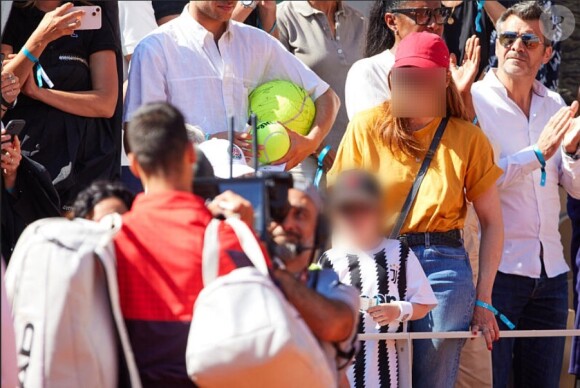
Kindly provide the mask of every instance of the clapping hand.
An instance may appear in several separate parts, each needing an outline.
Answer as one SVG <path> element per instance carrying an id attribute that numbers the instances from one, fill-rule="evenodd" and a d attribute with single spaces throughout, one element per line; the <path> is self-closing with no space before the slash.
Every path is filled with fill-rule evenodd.
<path id="1" fill-rule="evenodd" d="M 479 39 L 475 34 L 467 40 L 465 50 L 463 61 L 460 67 L 457 63 L 457 57 L 453 54 L 450 55 L 450 70 L 454 81 L 460 93 L 470 93 L 471 87 L 478 73 L 480 64 L 481 48 Z"/>

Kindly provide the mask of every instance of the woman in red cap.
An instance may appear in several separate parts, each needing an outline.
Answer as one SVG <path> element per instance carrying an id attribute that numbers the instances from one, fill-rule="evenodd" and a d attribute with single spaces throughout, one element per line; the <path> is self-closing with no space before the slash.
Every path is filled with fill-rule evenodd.
<path id="1" fill-rule="evenodd" d="M 419 259 L 438 300 L 438 306 L 423 319 L 412 323 L 411 331 L 424 332 L 466 331 L 471 327 L 474 332 L 482 330 L 490 350 L 493 341 L 499 339 L 499 331 L 494 315 L 480 305 L 491 305 L 491 293 L 503 246 L 503 226 L 496 183 L 502 172 L 495 164 L 492 147 L 481 130 L 470 123 L 463 103 L 449 71 L 449 51 L 441 37 L 427 32 L 409 34 L 400 42 L 388 81 L 392 91 L 391 101 L 357 114 L 350 123 L 340 146 L 334 166 L 328 177 L 330 186 L 340 171 L 355 168 L 363 168 L 376 173 L 386 192 L 384 203 L 392 216 L 385 220 L 385 233 L 405 240 Z M 463 340 L 414 340 L 413 387 L 452 387 L 455 383 Z M 467 200 L 473 203 L 481 225 L 480 274 L 476 290 L 473 285 L 471 267 L 463 244 L 462 233 L 466 216 Z M 476 298 L 479 306 L 474 308 Z"/>

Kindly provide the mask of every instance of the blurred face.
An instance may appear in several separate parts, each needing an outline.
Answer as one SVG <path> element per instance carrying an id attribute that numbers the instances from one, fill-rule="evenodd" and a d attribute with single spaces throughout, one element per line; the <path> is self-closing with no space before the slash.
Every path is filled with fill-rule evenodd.
<path id="1" fill-rule="evenodd" d="M 398 41 L 403 39 L 411 33 L 427 31 L 442 36 L 443 32 L 443 24 L 438 24 L 436 19 L 442 20 L 442 16 L 436 16 L 427 21 L 425 25 L 421 25 L 429 16 L 425 17 L 425 11 L 420 9 L 426 8 L 430 10 L 440 9 L 443 4 L 439 1 L 402 1 L 396 9 L 413 11 L 414 8 L 416 12 L 408 12 L 402 13 L 392 12 L 385 14 L 385 21 L 387 25 L 391 30 L 396 31 L 395 35 Z M 430 11 L 438 13 L 438 11 Z"/>
<path id="2" fill-rule="evenodd" d="M 210 19 L 221 22 L 226 22 L 230 20 L 232 16 L 233 11 L 238 1 L 190 1 L 190 7 L 194 7 L 205 16 Z"/>
<path id="3" fill-rule="evenodd" d="M 117 213 L 122 215 L 130 210 L 126 206 L 123 201 L 116 197 L 111 197 L 103 200 L 99 202 L 95 205 L 91 215 L 88 218 L 94 221 L 98 222 L 107 215 Z"/>
<path id="4" fill-rule="evenodd" d="M 315 235 L 318 213 L 316 206 L 309 196 L 301 191 L 294 189 L 289 190 L 288 198 L 291 208 L 283 223 L 272 223 L 270 227 L 270 233 L 275 244 L 282 246 L 286 245 L 295 247 L 312 247 L 315 242 Z M 288 270 L 293 273 L 300 273 L 309 266 L 312 255 L 312 250 L 308 249 L 301 253 L 294 256 L 292 260 L 286 261 L 285 264 Z"/>
<path id="5" fill-rule="evenodd" d="M 369 250 L 375 248 L 382 238 L 382 213 L 379 204 L 374 205 L 359 203 L 352 203 L 338 206 L 333 209 L 331 215 L 334 236 L 342 243 L 348 244 L 363 250 Z"/>
<path id="6" fill-rule="evenodd" d="M 552 48 L 544 44 L 544 36 L 541 29 L 541 23 L 539 20 L 529 21 L 525 21 L 514 15 L 513 15 L 498 26 L 498 41 L 496 45 L 496 52 L 498 56 L 499 67 L 500 71 L 511 77 L 525 77 L 534 78 L 541 66 L 549 61 L 552 54 Z"/>
<path id="7" fill-rule="evenodd" d="M 390 79 L 392 95 L 391 103 L 393 116 L 403 118 L 443 117 L 446 113 L 446 88 L 450 81 L 450 74 L 447 69 L 440 68 L 434 69 L 410 68 L 393 68 Z"/>

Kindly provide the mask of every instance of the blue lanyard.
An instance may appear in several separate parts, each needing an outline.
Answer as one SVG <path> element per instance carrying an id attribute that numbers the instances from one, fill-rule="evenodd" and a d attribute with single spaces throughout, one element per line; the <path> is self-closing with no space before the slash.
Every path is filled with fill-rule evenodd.
<path id="1" fill-rule="evenodd" d="M 328 154 L 332 147 L 329 145 L 325 146 L 318 156 L 317 163 L 318 165 L 314 180 L 314 186 L 319 189 L 320 182 L 321 182 L 324 171 L 324 160 Z"/>
<path id="2" fill-rule="evenodd" d="M 547 177 L 546 168 L 546 161 L 543 154 L 537 145 L 534 145 L 533 148 L 534 153 L 535 153 L 537 158 L 541 165 L 541 181 L 540 183 L 542 187 L 546 185 L 546 175 Z"/>
<path id="3" fill-rule="evenodd" d="M 485 0 L 477 0 L 477 14 L 475 20 L 475 26 L 476 32 L 481 33 L 483 32 L 482 22 L 484 11 L 483 13 L 484 8 Z"/>
<path id="4" fill-rule="evenodd" d="M 496 316 L 498 316 L 503 323 L 511 330 L 514 330 L 516 326 L 504 315 L 499 312 L 496 308 L 482 301 L 478 300 L 475 303 L 475 305 L 486 309 L 490 311 Z"/>

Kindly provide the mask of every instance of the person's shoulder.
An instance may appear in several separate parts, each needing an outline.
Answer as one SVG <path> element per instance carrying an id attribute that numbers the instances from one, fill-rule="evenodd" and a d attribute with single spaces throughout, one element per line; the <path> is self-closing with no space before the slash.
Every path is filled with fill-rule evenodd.
<path id="1" fill-rule="evenodd" d="M 349 76 L 358 74 L 362 75 L 374 72 L 378 69 L 389 66 L 389 54 L 388 50 L 386 51 L 370 57 L 366 57 L 358 60 L 352 65 L 349 71 Z"/>
<path id="2" fill-rule="evenodd" d="M 536 80 L 534 85 L 534 89 L 536 90 L 538 94 L 543 95 L 543 97 L 547 99 L 547 102 L 553 106 L 553 109 L 558 110 L 562 107 L 567 105 L 564 100 L 562 96 L 557 92 L 552 90 L 541 84 L 541 82 Z"/>
<path id="3" fill-rule="evenodd" d="M 388 101 L 376 106 L 356 113 L 351 120 L 349 126 L 353 128 L 356 131 L 362 131 L 361 135 L 367 136 L 368 134 L 365 129 L 366 128 L 373 127 L 381 122 L 385 116 L 389 103 Z"/>
<path id="4" fill-rule="evenodd" d="M 360 20 L 364 23 L 365 18 L 364 14 L 358 10 L 343 2 L 342 6 L 345 12 L 348 17 L 354 20 Z"/>
<path id="5" fill-rule="evenodd" d="M 265 31 L 259 28 L 254 27 L 237 21 L 231 20 L 230 23 L 230 27 L 232 31 L 234 40 L 242 38 L 241 39 L 254 45 L 259 44 L 270 44 L 274 43 L 278 44 L 280 42 L 278 40 L 270 35 Z"/>
<path id="6" fill-rule="evenodd" d="M 473 124 L 473 123 L 458 117 L 451 117 L 449 120 L 449 124 L 446 131 L 447 137 L 456 141 L 464 145 L 469 144 L 473 141 L 480 139 L 487 139 L 486 135 L 480 127 Z"/>

